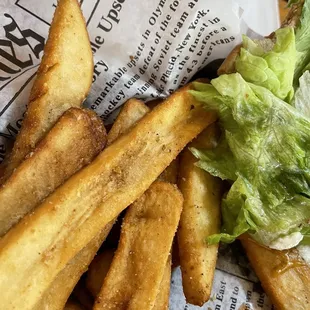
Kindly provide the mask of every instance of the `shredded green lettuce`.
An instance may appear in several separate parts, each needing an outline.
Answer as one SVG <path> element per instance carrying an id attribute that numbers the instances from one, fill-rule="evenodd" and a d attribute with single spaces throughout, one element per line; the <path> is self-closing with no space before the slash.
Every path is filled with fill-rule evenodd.
<path id="1" fill-rule="evenodd" d="M 222 130 L 222 136 L 216 148 L 211 150 L 190 149 L 199 160 L 196 165 L 215 176 L 231 182 L 231 188 L 222 200 L 222 233 L 208 237 L 208 241 L 213 244 L 220 241 L 231 242 L 247 231 L 257 240 L 267 245 L 274 244 L 279 240 L 301 233 L 303 237 L 302 244 L 310 244 L 310 88 L 310 0 L 291 0 L 289 5 L 296 4 L 295 10 L 300 19 L 294 29 L 289 27 L 277 30 L 273 39 L 253 40 L 243 36 L 243 45 L 235 63 L 236 73 L 222 76 L 211 81 L 211 85 L 196 83 L 193 93 L 196 98 L 204 103 L 206 108 L 217 112 Z"/>
<path id="2" fill-rule="evenodd" d="M 217 111 L 223 132 L 223 136 L 218 147 L 213 150 L 202 150 L 192 149 L 193 154 L 199 159 L 198 166 L 212 174 L 234 182 L 222 202 L 222 216 L 223 220 L 222 233 L 209 237 L 208 242 L 215 243 L 221 241 L 230 242 L 243 233 L 247 231 L 253 234 L 261 232 L 268 236 L 268 240 L 272 241 L 285 234 L 303 230 L 310 216 L 310 120 L 305 117 L 294 108 L 276 96 L 267 88 L 246 82 L 240 74 L 223 75 L 211 81 L 211 85 L 195 83 L 196 91 L 192 92 L 196 98 L 204 103 L 206 108 Z"/>

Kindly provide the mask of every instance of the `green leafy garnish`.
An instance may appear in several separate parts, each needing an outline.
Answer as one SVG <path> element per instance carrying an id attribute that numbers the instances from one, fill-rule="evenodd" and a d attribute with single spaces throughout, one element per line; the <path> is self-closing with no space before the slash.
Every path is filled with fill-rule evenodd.
<path id="1" fill-rule="evenodd" d="M 272 39 L 259 40 L 253 41 L 249 38 L 245 36 L 243 38 L 243 44 L 239 55 L 236 60 L 235 65 L 237 72 L 239 72 L 246 81 L 265 87 L 278 97 L 289 102 L 293 95 L 293 81 L 296 57 L 294 28 L 287 27 L 276 31 L 276 40 L 275 45 Z"/>
<path id="2" fill-rule="evenodd" d="M 211 81 L 211 85 L 196 84 L 197 91 L 192 92 L 196 98 L 203 102 L 206 108 L 217 111 L 223 132 L 223 136 L 218 147 L 213 150 L 192 150 L 194 155 L 199 159 L 198 166 L 212 174 L 234 182 L 222 203 L 222 215 L 223 221 L 222 234 L 209 237 L 209 242 L 213 243 L 221 240 L 228 242 L 232 241 L 241 234 L 247 231 L 253 234 L 257 232 L 263 232 L 266 240 L 273 241 L 284 234 L 302 230 L 310 216 L 310 121 L 301 114 L 294 108 L 276 96 L 268 89 L 245 81 L 240 74 L 223 75 Z"/>

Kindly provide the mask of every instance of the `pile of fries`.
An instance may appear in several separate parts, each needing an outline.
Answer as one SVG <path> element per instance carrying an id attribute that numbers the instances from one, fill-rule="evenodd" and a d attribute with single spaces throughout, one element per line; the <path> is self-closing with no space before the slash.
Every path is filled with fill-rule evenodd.
<path id="1" fill-rule="evenodd" d="M 220 231 L 220 216 L 221 182 L 194 165 L 196 160 L 186 146 L 212 148 L 219 135 L 215 114 L 205 111 L 189 92 L 191 85 L 184 87 L 159 104 L 146 104 L 134 98 L 126 103 L 108 133 L 100 119 L 92 112 L 81 107 L 90 89 L 93 71 L 92 53 L 84 20 L 77 0 L 60 0 L 55 13 L 39 70 L 31 92 L 28 108 L 23 124 L 12 151 L 2 168 L 0 195 L 0 271 L 1 309 L 40 309 L 126 309 L 147 310 L 168 309 L 172 260 L 179 260 L 182 272 L 184 293 L 188 302 L 200 306 L 209 301 L 217 257 L 218 245 L 208 245 L 205 241 L 207 236 Z M 273 261 L 278 254 L 274 251 L 264 250 L 269 253 L 257 259 L 256 251 L 261 251 L 261 247 L 244 239 L 244 244 L 254 267 L 263 264 L 262 279 L 272 266 L 265 265 L 261 260 Z M 274 275 L 275 282 L 281 279 L 283 284 L 277 288 L 265 279 L 265 287 L 280 309 L 290 309 L 282 299 L 290 285 L 282 274 Z M 297 267 L 292 272 L 300 275 L 299 288 L 309 287 L 309 277 Z M 296 298 L 292 294 L 284 298 Z"/>

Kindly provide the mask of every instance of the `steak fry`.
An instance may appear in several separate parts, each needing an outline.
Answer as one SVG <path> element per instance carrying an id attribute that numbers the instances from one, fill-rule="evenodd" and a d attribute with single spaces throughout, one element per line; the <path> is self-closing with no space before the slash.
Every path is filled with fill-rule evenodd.
<path id="1" fill-rule="evenodd" d="M 128 210 L 123 221 L 121 235 L 118 248 L 114 256 L 112 263 L 99 294 L 96 300 L 94 310 L 105 309 L 130 310 L 153 309 L 158 295 L 167 264 L 167 260 L 170 254 L 173 238 L 177 228 L 182 208 L 183 200 L 182 196 L 175 186 L 168 183 L 160 182 L 155 182 Z"/>
<path id="2" fill-rule="evenodd" d="M 92 294 L 95 299 L 99 293 L 102 286 L 104 280 L 109 270 L 114 254 L 113 250 L 108 249 L 96 256 L 89 267 L 87 275 L 87 287 Z M 152 310 L 164 310 L 168 309 L 169 303 L 170 286 L 171 272 L 171 255 L 169 255 L 166 265 L 163 278 L 160 285 L 160 289 L 158 294 L 156 298 L 155 304 Z"/>
<path id="3" fill-rule="evenodd" d="M 123 107 L 108 135 L 108 143 L 112 142 L 120 135 L 127 131 L 141 118 L 151 110 L 148 107 L 140 101 L 136 99 L 130 99 Z M 114 254 L 111 250 L 107 250 L 96 258 L 92 263 L 88 272 L 88 287 L 95 298 L 98 295 L 104 279 L 107 273 Z M 166 266 L 164 276 L 161 283 L 159 292 L 156 299 L 155 304 L 153 309 L 168 309 L 169 303 L 170 284 L 171 272 L 171 256 L 169 256 Z M 176 183 L 177 179 L 177 171 L 178 165 L 177 160 L 174 160 L 164 171 L 158 178 L 158 180 L 166 181 L 172 183 Z"/>
<path id="4" fill-rule="evenodd" d="M 125 133 L 151 110 L 140 100 L 133 98 L 127 101 L 122 108 L 113 125 L 108 135 L 107 145 L 109 145 L 114 141 L 120 136 Z"/>
<path id="5" fill-rule="evenodd" d="M 8 162 L 6 167 L 3 181 L 9 177 L 13 171 L 34 148 L 37 144 L 53 126 L 61 115 L 71 107 L 80 107 L 88 93 L 92 82 L 93 68 L 93 58 L 86 26 L 77 0 L 59 0 L 49 32 L 49 36 L 44 49 L 44 54 L 33 86 L 30 95 L 28 108 L 22 126 L 20 133 L 18 135 Z"/>
<path id="6" fill-rule="evenodd" d="M 308 310 L 310 307 L 310 266 L 299 257 L 298 251 L 294 249 L 283 251 L 274 250 L 261 246 L 252 239 L 246 236 L 242 236 L 241 241 L 252 266 L 261 282 L 262 286 L 278 310 Z"/>
<path id="7" fill-rule="evenodd" d="M 107 236 L 115 221 L 112 221 L 102 230 L 100 234 L 93 239 L 88 245 L 75 256 L 57 276 L 36 305 L 32 310 L 62 310 L 74 288 L 76 284 L 79 280 L 83 273 L 86 272 L 90 263 L 94 258 L 99 248 Z"/>
<path id="8" fill-rule="evenodd" d="M 108 225 L 104 227 L 103 231 L 97 236 L 75 256 L 59 274 L 47 290 L 35 308 L 38 310 L 44 309 L 49 310 L 62 310 L 65 303 L 82 274 L 86 271 L 88 266 L 95 256 L 99 248 L 106 238 L 110 231 L 115 221 L 111 221 Z M 129 130 L 131 126 L 135 124 L 138 120 L 144 116 L 143 111 L 146 113 L 150 110 L 140 101 L 135 99 L 130 99 L 121 110 L 107 137 L 107 144 L 111 144 L 118 136 Z M 99 291 L 104 277 L 102 275 L 98 290 Z M 99 280 L 101 273 L 95 275 Z M 99 258 L 95 258 L 97 262 Z M 57 295 L 57 301 L 55 298 Z"/>
<path id="9" fill-rule="evenodd" d="M 95 299 L 100 291 L 101 287 L 110 267 L 114 254 L 114 250 L 110 249 L 106 249 L 101 253 L 97 255 L 91 263 L 88 270 L 87 275 L 86 284 L 88 289 L 91 293 Z"/>
<path id="10" fill-rule="evenodd" d="M 93 111 L 71 108 L 60 118 L 56 124 L 46 136 L 26 159 L 16 169 L 12 175 L 0 188 L 0 236 L 2 236 L 15 224 L 28 213 L 31 211 L 59 186 L 72 175 L 83 167 L 91 162 L 94 158 L 104 147 L 106 140 L 106 133 L 102 122 Z"/>
<path id="11" fill-rule="evenodd" d="M 7 309 L 31 309 L 39 300 L 42 294 L 54 280 L 57 275 L 75 255 L 87 245 L 109 222 L 114 219 L 129 205 L 142 195 L 183 148 L 189 142 L 211 123 L 215 121 L 216 115 L 206 112 L 194 98 L 187 91 L 188 87 L 175 93 L 143 118 L 133 129 L 118 139 L 101 153 L 92 163 L 74 175 L 45 200 L 31 215 L 27 216 L 7 233 L 0 241 L 0 289 L 2 293 L 2 306 Z"/>
<path id="12" fill-rule="evenodd" d="M 218 245 L 207 245 L 206 238 L 211 235 L 219 232 L 220 226 L 220 212 L 221 184 L 219 179 L 215 178 L 201 169 L 195 166 L 197 160 L 188 148 L 180 155 L 179 181 L 178 184 L 184 198 L 184 203 L 177 235 L 183 287 L 184 292 L 187 302 L 201 306 L 208 301 L 210 297 L 217 258 Z M 218 133 L 217 127 L 213 123 L 199 135 L 189 146 L 203 149 L 214 147 Z"/>
<path id="13" fill-rule="evenodd" d="M 160 284 L 159 291 L 156 297 L 155 304 L 152 310 L 168 310 L 169 308 L 170 285 L 171 279 L 171 253 L 170 253 L 166 264 L 163 277 Z"/>

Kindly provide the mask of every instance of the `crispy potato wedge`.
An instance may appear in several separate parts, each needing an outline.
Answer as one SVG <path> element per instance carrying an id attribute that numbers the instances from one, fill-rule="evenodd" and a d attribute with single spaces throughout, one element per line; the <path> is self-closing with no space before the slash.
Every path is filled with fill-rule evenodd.
<path id="1" fill-rule="evenodd" d="M 73 174 L 92 161 L 97 154 L 104 148 L 106 140 L 106 134 L 104 126 L 99 117 L 92 111 L 72 108 L 64 113 L 52 129 L 33 151 L 14 172 L 11 176 L 0 188 L 0 236 L 2 236 L 15 224 L 23 217 L 37 206 L 45 198 Z"/>
<path id="2" fill-rule="evenodd" d="M 100 232 L 99 236 L 97 236 L 82 250 L 75 256 L 57 276 L 50 286 L 43 295 L 33 310 L 62 310 L 65 304 L 73 289 L 83 273 L 86 272 L 91 261 L 92 261 L 98 250 L 110 231 L 110 230 L 114 223 L 114 221 L 112 221 Z"/>
<path id="3" fill-rule="evenodd" d="M 171 254 L 170 254 L 167 261 L 165 268 L 163 277 L 160 284 L 159 291 L 156 298 L 155 303 L 155 304 L 152 309 L 153 310 L 168 310 L 169 308 L 170 285 L 171 279 Z"/>
<path id="4" fill-rule="evenodd" d="M 99 293 L 105 277 L 107 274 L 114 256 L 114 250 L 110 249 L 106 249 L 105 251 L 97 255 L 91 263 L 87 272 L 86 285 L 89 291 L 90 291 L 94 298 L 96 298 L 98 294 Z"/>
<path id="5" fill-rule="evenodd" d="M 99 294 L 96 299 L 94 309 L 115 309 L 119 310 L 124 309 L 128 310 L 131 309 L 153 309 L 160 289 L 160 285 L 164 276 L 168 258 L 170 254 L 173 238 L 177 228 L 182 208 L 183 200 L 182 196 L 175 186 L 168 183 L 160 182 L 155 182 L 150 187 L 129 209 L 126 214 L 122 226 L 121 235 L 118 248 L 114 256 L 112 263 Z"/>
<path id="6" fill-rule="evenodd" d="M 72 291 L 74 287 L 93 259 L 99 248 L 106 238 L 110 231 L 115 221 L 113 221 L 107 225 L 100 234 L 96 237 L 71 260 L 63 270 L 59 274 L 41 299 L 37 306 L 38 310 L 44 309 L 51 310 L 58 310 L 62 309 L 64 304 Z M 125 132 L 150 110 L 140 101 L 131 99 L 125 105 L 120 112 L 107 137 L 107 141 L 110 145 L 117 137 Z M 101 273 L 97 274 L 92 274 L 92 277 L 97 277 L 97 282 L 93 285 L 100 285 L 98 288 L 98 293 L 100 289 L 104 278 Z M 55 300 L 54 296 L 58 296 L 57 300 Z M 85 306 L 89 308 L 89 304 Z M 105 261 L 102 262 L 104 265 Z"/>
<path id="7" fill-rule="evenodd" d="M 90 291 L 95 299 L 99 293 L 102 286 L 104 280 L 108 272 L 114 256 L 114 250 L 108 249 L 95 257 L 90 266 L 87 274 L 87 278 L 86 282 L 88 290 Z M 164 275 L 160 285 L 160 289 L 158 294 L 156 298 L 155 304 L 152 310 L 161 310 L 168 309 L 169 303 L 170 286 L 171 272 L 171 255 L 169 255 L 168 260 L 166 264 Z"/>
<path id="8" fill-rule="evenodd" d="M 177 235 L 178 239 L 179 253 L 182 276 L 183 289 L 187 302 L 192 304 L 201 306 L 208 301 L 210 297 L 217 258 L 218 245 L 208 245 L 205 238 L 220 231 L 220 213 L 221 183 L 219 179 L 215 178 L 195 165 L 197 160 L 187 147 L 180 156 L 179 180 L 178 185 L 184 197 L 184 203 Z M 212 124 L 199 135 L 189 146 L 200 148 L 213 148 L 220 133 L 215 124 Z"/>
<path id="9" fill-rule="evenodd" d="M 130 99 L 123 107 L 108 135 L 108 143 L 112 143 L 117 137 L 127 131 L 141 118 L 151 110 L 142 102 L 136 99 Z M 98 294 L 108 271 L 114 255 L 114 251 L 109 249 L 108 249 L 96 257 L 91 264 L 87 276 L 87 287 L 95 298 Z M 167 309 L 169 301 L 171 270 L 171 256 L 168 260 L 164 276 L 162 280 L 161 288 L 155 302 L 154 309 Z M 175 159 L 158 178 L 158 180 L 166 181 L 172 183 L 177 183 L 177 173 L 178 163 Z"/>
<path id="10" fill-rule="evenodd" d="M 44 49 L 44 55 L 37 73 L 37 76 L 31 91 L 28 108 L 22 126 L 15 143 L 5 171 L 4 180 L 8 178 L 13 171 L 34 148 L 37 144 L 52 127 L 60 116 L 71 107 L 80 107 L 88 93 L 92 82 L 93 68 L 93 57 L 84 19 L 81 12 L 79 4 L 77 0 L 59 0 L 50 29 L 49 36 Z"/>
<path id="11" fill-rule="evenodd" d="M 62 309 L 64 304 L 83 273 L 87 270 L 87 266 L 91 263 L 99 248 L 106 238 L 110 231 L 115 221 L 113 221 L 106 226 L 100 234 L 96 237 L 70 261 L 64 269 L 59 274 L 41 299 L 37 306 L 38 310 L 44 309 L 51 310 L 55 310 Z M 135 99 L 130 99 L 124 106 L 120 112 L 109 133 L 107 139 L 107 144 L 111 144 L 120 135 L 124 133 L 150 110 L 140 101 Z M 98 257 L 96 257 L 93 264 L 96 266 L 89 269 L 94 271 L 91 275 L 91 280 L 86 282 L 92 287 L 91 293 L 95 288 L 91 285 L 97 286 L 98 293 L 101 287 L 104 277 L 101 270 L 97 270 L 97 266 L 99 266 Z M 106 267 L 109 266 L 104 258 L 102 262 Z M 58 296 L 57 300 L 55 300 L 54 296 Z"/>
<path id="12" fill-rule="evenodd" d="M 262 286 L 278 310 L 306 310 L 310 309 L 310 266 L 300 258 L 297 250 L 295 249 L 284 251 L 277 251 L 261 246 L 252 239 L 250 237 L 242 236 L 241 241 L 252 266 L 261 282 Z"/>
<path id="13" fill-rule="evenodd" d="M 51 284 L 57 275 L 75 255 L 87 245 L 109 222 L 117 217 L 119 213 L 144 193 L 147 189 L 185 146 L 190 141 L 211 123 L 215 121 L 215 114 L 206 112 L 188 91 L 189 86 L 171 95 L 165 102 L 157 107 L 136 124 L 129 132 L 118 139 L 101 153 L 92 163 L 75 174 L 44 201 L 31 215 L 27 216 L 7 233 L 0 241 L 0 289 L 2 293 L 2 304 L 5 309 L 31 309 L 39 300 L 42 294 Z"/>
<path id="14" fill-rule="evenodd" d="M 150 110 L 142 101 L 135 98 L 132 98 L 127 101 L 122 108 L 113 125 L 108 135 L 107 145 L 110 145 L 114 141 L 120 136 L 125 133 L 143 117 L 147 114 Z"/>
<path id="15" fill-rule="evenodd" d="M 121 135 L 125 133 L 140 120 L 144 116 L 152 110 L 145 104 L 142 101 L 135 98 L 132 98 L 125 103 L 120 112 L 111 129 L 108 134 L 107 145 L 109 145 Z M 172 183 L 177 183 L 177 174 L 178 164 L 176 159 L 168 166 L 158 178 L 158 180 L 166 181 Z M 160 99 L 158 99 L 151 101 L 154 102 L 153 108 L 163 101 Z"/>
<path id="16" fill-rule="evenodd" d="M 83 307 L 86 310 L 92 310 L 93 308 L 94 300 L 92 296 L 88 290 L 87 289 L 85 283 L 85 279 L 83 278 L 82 277 L 74 288 L 72 295 Z"/>

